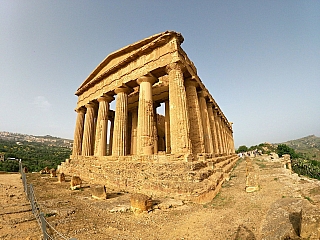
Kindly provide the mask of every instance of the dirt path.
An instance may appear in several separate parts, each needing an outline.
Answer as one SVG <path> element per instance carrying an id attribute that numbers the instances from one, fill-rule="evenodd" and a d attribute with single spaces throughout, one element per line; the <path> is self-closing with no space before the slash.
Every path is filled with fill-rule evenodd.
<path id="1" fill-rule="evenodd" d="M 30 203 L 26 199 L 23 189 L 22 182 L 19 174 L 0 174 L 0 239 L 30 239 L 41 239 L 41 235 L 39 226 L 34 217 L 31 211 Z"/>
<path id="2" fill-rule="evenodd" d="M 57 183 L 57 179 L 38 174 L 28 174 L 27 178 L 29 182 L 34 184 L 36 194 L 42 211 L 46 214 L 48 222 L 61 233 L 68 237 L 74 237 L 78 239 L 163 239 L 189 239 L 193 240 L 200 239 L 215 239 L 219 240 L 232 239 L 262 239 L 263 227 L 266 223 L 265 219 L 272 204 L 281 199 L 307 199 L 319 208 L 320 200 L 320 181 L 299 177 L 295 174 L 291 174 L 278 162 L 272 162 L 266 157 L 252 159 L 258 170 L 261 191 L 250 193 L 245 193 L 246 174 L 245 161 L 240 160 L 231 174 L 230 180 L 224 183 L 221 191 L 212 202 L 202 205 L 190 203 L 184 203 L 170 199 L 155 199 L 163 204 L 149 213 L 135 215 L 129 211 L 129 201 L 130 195 L 126 193 L 111 193 L 108 200 L 95 200 L 91 198 L 90 189 L 88 182 L 82 190 L 73 191 L 69 190 L 69 182 Z"/>

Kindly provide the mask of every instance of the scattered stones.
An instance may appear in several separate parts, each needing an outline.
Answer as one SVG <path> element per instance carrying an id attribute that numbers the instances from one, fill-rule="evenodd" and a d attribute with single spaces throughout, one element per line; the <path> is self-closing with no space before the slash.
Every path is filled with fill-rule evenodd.
<path id="1" fill-rule="evenodd" d="M 178 207 L 184 205 L 183 201 L 181 200 L 171 199 L 167 199 L 165 200 L 159 204 L 157 205 L 159 209 L 166 209 Z"/>
<path id="2" fill-rule="evenodd" d="M 118 206 L 117 206 L 113 208 L 110 210 L 108 210 L 112 213 L 117 212 L 126 212 L 130 210 L 130 206 L 124 205 L 120 205 Z"/>

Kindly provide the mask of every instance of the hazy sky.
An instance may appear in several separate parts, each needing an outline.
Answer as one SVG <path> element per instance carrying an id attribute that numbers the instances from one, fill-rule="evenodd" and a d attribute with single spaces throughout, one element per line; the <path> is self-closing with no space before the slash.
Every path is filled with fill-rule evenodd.
<path id="1" fill-rule="evenodd" d="M 147 1 L 131 0 L 125 1 L 37 0 L 0 0 L 0 131 L 6 131 L 38 135 L 50 135 L 72 139 L 76 117 L 74 110 L 78 98 L 74 95 L 76 90 L 98 64 L 111 52 L 139 40 L 167 30 L 181 32 L 185 40 L 182 47 L 198 69 L 198 74 L 228 119 L 233 122 L 235 146 L 244 145 L 250 146 L 264 142 L 281 142 L 314 134 L 320 137 L 320 1 L 269 0 L 201 1 Z"/>

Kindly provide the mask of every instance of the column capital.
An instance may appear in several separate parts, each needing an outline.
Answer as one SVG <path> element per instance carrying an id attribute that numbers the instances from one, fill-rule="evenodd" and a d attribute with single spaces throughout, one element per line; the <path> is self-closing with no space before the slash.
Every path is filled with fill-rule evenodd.
<path id="1" fill-rule="evenodd" d="M 211 102 L 207 102 L 207 106 L 211 108 L 213 108 L 213 103 Z"/>
<path id="2" fill-rule="evenodd" d="M 199 84 L 196 80 L 194 76 L 193 77 L 187 78 L 184 82 L 186 87 L 191 86 L 198 87 L 199 85 Z"/>
<path id="3" fill-rule="evenodd" d="M 87 109 L 90 108 L 96 108 L 97 106 L 97 104 L 93 102 L 90 102 L 85 105 L 85 106 Z"/>
<path id="4" fill-rule="evenodd" d="M 75 112 L 80 113 L 86 113 L 86 108 L 84 107 L 78 107 L 80 108 L 76 108 L 75 111 Z"/>
<path id="5" fill-rule="evenodd" d="M 205 91 L 203 90 L 199 90 L 201 91 L 198 91 L 198 96 L 200 97 L 204 97 L 204 98 L 209 94 Z"/>
<path id="6" fill-rule="evenodd" d="M 174 62 L 167 65 L 166 68 L 166 72 L 168 73 L 172 70 L 179 70 L 183 72 L 186 70 L 185 67 L 181 61 L 177 61 L 179 62 Z"/>
<path id="7" fill-rule="evenodd" d="M 137 81 L 137 82 L 139 85 L 143 82 L 147 82 L 151 83 L 152 86 L 156 81 L 157 83 L 158 79 L 150 74 L 146 75 L 143 76 L 138 78 Z"/>
<path id="8" fill-rule="evenodd" d="M 105 101 L 109 103 L 113 101 L 114 99 L 114 97 L 106 94 L 102 94 L 104 95 L 100 97 L 96 100 L 99 102 Z"/>
<path id="9" fill-rule="evenodd" d="M 131 93 L 133 90 L 126 86 L 121 86 L 117 88 L 113 91 L 117 94 L 123 92 L 127 94 Z"/>

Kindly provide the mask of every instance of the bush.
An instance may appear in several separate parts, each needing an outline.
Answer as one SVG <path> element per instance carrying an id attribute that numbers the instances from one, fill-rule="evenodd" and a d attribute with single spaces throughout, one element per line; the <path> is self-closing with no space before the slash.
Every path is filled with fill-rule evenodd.
<path id="1" fill-rule="evenodd" d="M 241 146 L 239 146 L 238 151 L 237 149 L 236 153 L 247 152 L 248 150 L 247 146 L 243 145 Z"/>

